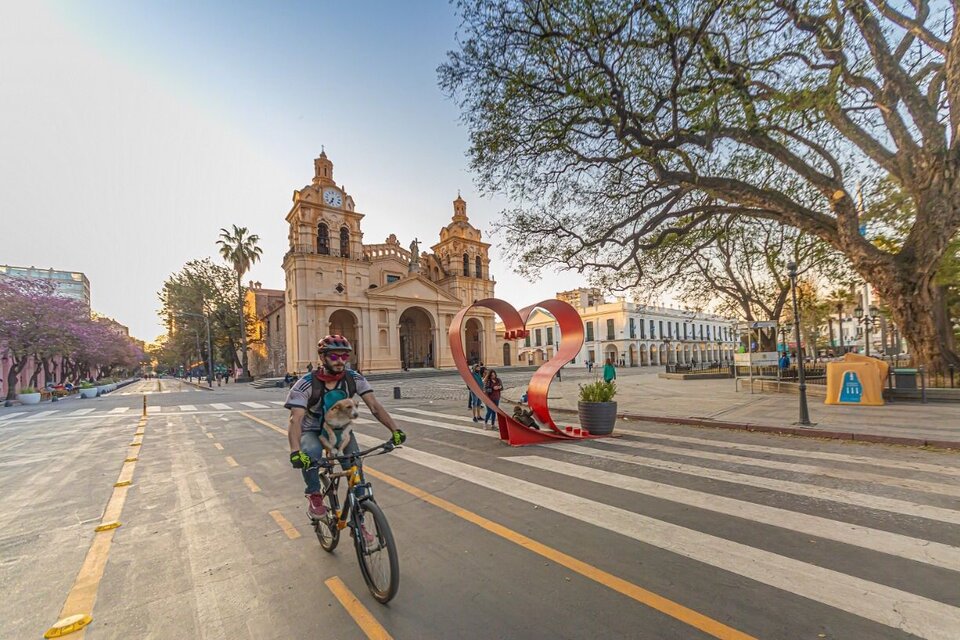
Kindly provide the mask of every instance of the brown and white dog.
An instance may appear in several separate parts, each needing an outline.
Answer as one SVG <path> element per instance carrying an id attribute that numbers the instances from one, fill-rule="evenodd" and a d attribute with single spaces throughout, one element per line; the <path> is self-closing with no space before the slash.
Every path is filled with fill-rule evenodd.
<path id="1" fill-rule="evenodd" d="M 352 422 L 359 417 L 357 407 L 359 399 L 344 399 L 334 403 L 324 416 L 323 429 L 320 436 L 321 444 L 333 455 L 338 456 L 342 455 L 352 436 Z M 335 448 L 336 435 L 332 429 L 342 429 L 340 444 L 339 448 Z"/>

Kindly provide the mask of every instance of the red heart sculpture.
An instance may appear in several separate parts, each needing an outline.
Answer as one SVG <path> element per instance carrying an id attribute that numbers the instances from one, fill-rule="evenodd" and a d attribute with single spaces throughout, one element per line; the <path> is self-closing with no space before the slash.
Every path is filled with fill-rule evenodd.
<path id="1" fill-rule="evenodd" d="M 458 313 L 451 324 L 448 335 L 452 354 L 458 370 L 469 389 L 497 414 L 501 439 L 514 446 L 590 437 L 586 431 L 569 427 L 562 429 L 555 424 L 550 414 L 547 401 L 549 387 L 554 377 L 563 365 L 571 361 L 580 352 L 584 337 L 583 326 L 580 316 L 572 306 L 560 300 L 550 299 L 524 308 L 518 312 L 512 305 L 500 299 L 491 298 L 478 301 Z M 525 326 L 529 317 L 536 308 L 541 308 L 552 314 L 558 322 L 561 340 L 557 351 L 552 358 L 540 366 L 531 378 L 528 389 L 528 402 L 536 418 L 551 429 L 550 431 L 534 429 L 518 422 L 501 410 L 489 397 L 470 372 L 463 348 L 463 326 L 467 313 L 474 307 L 483 307 L 493 310 L 505 324 L 505 339 L 512 340 L 526 337 L 529 333 Z"/>

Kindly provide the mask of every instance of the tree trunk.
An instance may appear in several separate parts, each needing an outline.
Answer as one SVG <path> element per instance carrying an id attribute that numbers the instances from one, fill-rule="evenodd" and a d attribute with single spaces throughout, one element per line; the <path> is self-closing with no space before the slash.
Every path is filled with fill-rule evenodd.
<path id="1" fill-rule="evenodd" d="M 889 308 L 902 336 L 907 342 L 916 362 L 925 365 L 931 373 L 945 372 L 948 365 L 960 366 L 960 358 L 954 350 L 948 321 L 937 321 L 944 308 L 944 290 L 934 283 L 934 274 L 919 274 L 907 268 L 890 269 L 883 265 L 870 271 L 868 279 Z"/>
<path id="2" fill-rule="evenodd" d="M 250 378 L 248 366 L 247 339 L 246 332 L 246 326 L 244 310 L 244 300 L 243 289 L 241 279 L 242 275 L 238 271 L 237 273 L 239 312 L 240 329 L 241 339 L 241 347 L 242 371 L 244 380 Z"/>
<path id="3" fill-rule="evenodd" d="M 11 357 L 11 363 L 7 373 L 8 390 L 6 400 L 11 401 L 16 399 L 18 383 L 18 377 L 27 360 L 27 355 L 20 358 Z"/>
<path id="4" fill-rule="evenodd" d="M 38 383 L 39 375 L 42 369 L 43 365 L 43 359 L 37 355 L 34 355 L 34 369 L 30 379 L 29 387 L 38 388 Z"/>
<path id="5" fill-rule="evenodd" d="M 56 383 L 55 376 L 51 375 L 51 362 L 52 358 L 43 358 L 42 361 L 45 383 L 49 382 Z"/>

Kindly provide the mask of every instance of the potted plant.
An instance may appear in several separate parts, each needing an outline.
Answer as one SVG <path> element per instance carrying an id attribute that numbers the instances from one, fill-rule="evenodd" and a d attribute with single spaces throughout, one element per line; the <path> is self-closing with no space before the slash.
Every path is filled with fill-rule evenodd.
<path id="1" fill-rule="evenodd" d="M 98 388 L 88 382 L 85 381 L 80 383 L 80 392 L 81 398 L 88 399 L 97 397 Z"/>
<path id="2" fill-rule="evenodd" d="M 599 380 L 586 385 L 579 385 L 580 393 L 578 405 L 578 410 L 581 428 L 585 429 L 592 435 L 606 435 L 611 434 L 615 426 L 617 414 L 617 403 L 612 400 L 616 393 L 616 385 L 614 381 L 608 382 Z"/>
<path id="3" fill-rule="evenodd" d="M 35 388 L 27 386 L 21 389 L 21 392 L 17 395 L 17 399 L 24 405 L 32 405 L 39 404 L 41 397 L 40 391 Z"/>

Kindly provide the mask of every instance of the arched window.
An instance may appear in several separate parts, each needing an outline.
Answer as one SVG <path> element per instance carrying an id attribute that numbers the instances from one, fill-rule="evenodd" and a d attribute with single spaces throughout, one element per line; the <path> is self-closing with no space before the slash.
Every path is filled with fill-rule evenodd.
<path id="1" fill-rule="evenodd" d="M 328 226 L 322 222 L 318 224 L 317 239 L 317 254 L 329 255 L 329 233 Z"/>
<path id="2" fill-rule="evenodd" d="M 476 268 L 475 273 L 477 278 L 482 278 L 482 264 L 481 257 L 477 255 L 475 263 Z"/>
<path id="3" fill-rule="evenodd" d="M 464 276 L 470 276 L 469 269 L 469 257 L 467 253 L 463 253 L 463 270 Z"/>
<path id="4" fill-rule="evenodd" d="M 340 256 L 345 258 L 349 258 L 349 242 L 350 244 L 349 230 L 346 226 L 340 228 Z"/>

